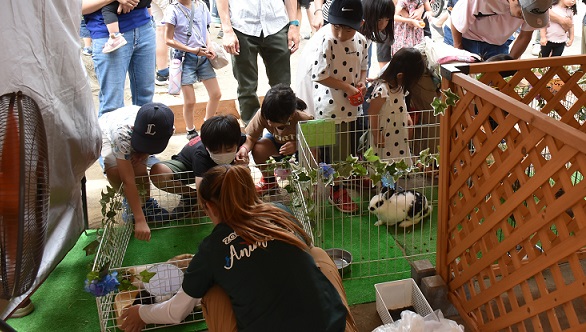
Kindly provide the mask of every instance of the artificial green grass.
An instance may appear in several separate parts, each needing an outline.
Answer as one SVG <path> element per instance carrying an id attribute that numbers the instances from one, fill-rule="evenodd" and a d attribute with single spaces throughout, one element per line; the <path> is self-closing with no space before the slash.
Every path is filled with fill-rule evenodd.
<path id="1" fill-rule="evenodd" d="M 435 246 L 437 230 L 437 207 L 435 207 L 430 222 L 424 222 L 406 230 L 399 229 L 395 232 L 395 227 L 373 226 L 374 220 L 367 215 L 349 217 L 330 208 L 321 235 L 322 240 L 318 245 L 327 248 L 335 247 L 348 249 L 354 256 L 350 274 L 345 274 L 344 284 L 350 305 L 372 302 L 376 299 L 374 284 L 389 281 L 402 279 L 410 277 L 410 260 L 429 258 L 435 265 Z M 36 307 L 34 312 L 26 317 L 8 320 L 8 324 L 18 331 L 60 330 L 65 331 L 99 331 L 100 328 L 95 298 L 83 290 L 84 279 L 91 268 L 94 256 L 86 256 L 83 248 L 95 239 L 95 231 L 91 231 L 87 234 L 82 234 L 73 248 L 39 288 L 34 293 L 31 298 Z M 163 262 L 177 255 L 187 253 L 195 253 L 201 240 L 211 232 L 213 226 L 208 224 L 195 227 L 182 227 L 153 230 L 151 242 L 138 241 L 131 237 L 122 266 L 129 266 Z M 193 331 L 205 329 L 204 322 L 163 328 L 162 331 Z M 437 189 L 429 189 L 436 191 L 426 197 L 437 197 Z"/>

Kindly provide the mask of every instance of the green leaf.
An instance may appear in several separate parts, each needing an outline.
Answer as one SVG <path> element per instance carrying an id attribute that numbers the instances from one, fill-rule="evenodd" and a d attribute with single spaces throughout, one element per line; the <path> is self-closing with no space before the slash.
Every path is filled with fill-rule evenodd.
<path id="1" fill-rule="evenodd" d="M 352 174 L 353 169 L 353 165 L 350 163 L 342 163 L 344 164 L 339 164 L 341 165 L 337 167 L 337 172 L 339 176 L 346 178 L 349 178 Z M 337 164 L 333 164 L 332 166 L 336 165 Z M 336 170 L 336 167 L 334 167 L 335 168 Z"/>
<path id="2" fill-rule="evenodd" d="M 96 240 L 94 240 L 82 249 L 85 251 L 87 257 L 88 256 L 94 254 L 95 254 L 100 244 L 100 242 Z"/>
<path id="3" fill-rule="evenodd" d="M 156 276 L 156 272 L 150 272 L 146 270 L 142 270 L 144 271 L 141 271 L 139 275 L 140 275 L 142 281 L 146 283 L 148 283 L 155 274 Z"/>
<path id="4" fill-rule="evenodd" d="M 446 97 L 446 101 L 445 103 L 450 106 L 455 106 L 457 101 L 461 98 L 456 94 L 451 91 L 451 89 L 447 89 L 442 91 L 443 93 Z"/>
<path id="5" fill-rule="evenodd" d="M 443 102 L 441 98 L 435 96 L 431 104 L 431 105 L 434 111 L 434 116 L 440 115 L 444 115 L 447 108 L 447 104 Z"/>
<path id="6" fill-rule="evenodd" d="M 133 285 L 131 281 L 127 279 L 122 279 L 124 280 L 120 280 L 120 284 L 118 287 L 119 291 L 126 291 L 135 290 L 139 289 L 137 287 Z"/>
<path id="7" fill-rule="evenodd" d="M 98 271 L 90 271 L 86 276 L 87 280 L 91 282 L 93 280 L 99 280 L 100 278 L 100 272 Z"/>

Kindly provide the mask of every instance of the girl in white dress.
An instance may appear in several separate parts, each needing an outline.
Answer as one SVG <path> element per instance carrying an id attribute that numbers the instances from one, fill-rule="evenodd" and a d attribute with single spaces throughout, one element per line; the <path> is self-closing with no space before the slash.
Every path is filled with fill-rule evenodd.
<path id="1" fill-rule="evenodd" d="M 369 100 L 370 104 L 369 110 L 370 132 L 369 142 L 376 155 L 383 160 L 389 159 L 398 160 L 403 159 L 411 167 L 413 163 L 408 143 L 409 132 L 408 127 L 412 125 L 405 99 L 413 85 L 421 78 L 425 68 L 425 62 L 420 52 L 413 48 L 401 48 L 393 57 L 378 79 L 374 83 L 373 93 Z"/>

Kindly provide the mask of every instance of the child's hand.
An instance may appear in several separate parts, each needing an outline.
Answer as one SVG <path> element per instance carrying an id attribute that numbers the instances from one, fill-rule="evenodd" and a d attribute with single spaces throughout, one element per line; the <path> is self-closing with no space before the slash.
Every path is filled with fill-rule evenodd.
<path id="1" fill-rule="evenodd" d="M 151 235 L 151 231 L 148 225 L 144 219 L 143 220 L 142 222 L 135 220 L 134 233 L 136 239 L 143 241 L 150 241 Z"/>
<path id="2" fill-rule="evenodd" d="M 294 154 L 297 150 L 297 146 L 295 141 L 288 141 L 281 146 L 279 150 L 279 154 L 284 155 L 290 155 Z"/>
<path id="3" fill-rule="evenodd" d="M 566 46 L 569 47 L 573 44 L 573 39 L 569 39 L 566 43 Z"/>
<path id="4" fill-rule="evenodd" d="M 426 19 L 431 20 L 433 18 L 433 14 L 432 11 L 425 11 L 424 16 L 423 14 L 423 19 L 428 18 Z"/>
<path id="5" fill-rule="evenodd" d="M 214 52 L 212 48 L 207 48 L 203 50 L 207 51 L 206 52 L 205 56 L 209 59 L 213 59 L 216 58 L 217 55 L 216 52 Z"/>
<path id="6" fill-rule="evenodd" d="M 366 88 L 366 83 L 364 82 L 358 82 L 358 84 L 356 86 L 363 96 L 366 94 L 367 86 Z"/>
<path id="7" fill-rule="evenodd" d="M 541 39 L 540 37 L 540 45 L 542 46 L 546 46 L 547 44 L 547 39 L 542 37 Z"/>
<path id="8" fill-rule="evenodd" d="M 421 27 L 420 22 L 424 22 L 416 19 L 411 19 L 409 22 L 413 27 L 418 28 L 422 28 L 422 25 Z"/>
<path id="9" fill-rule="evenodd" d="M 249 163 L 249 159 L 248 150 L 245 146 L 241 146 L 237 152 L 236 155 L 235 160 L 235 164 L 248 165 Z"/>

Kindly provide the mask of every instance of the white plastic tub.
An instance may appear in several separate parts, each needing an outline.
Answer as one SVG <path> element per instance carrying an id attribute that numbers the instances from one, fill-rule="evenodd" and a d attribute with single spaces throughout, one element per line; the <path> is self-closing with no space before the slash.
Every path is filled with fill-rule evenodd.
<path id="1" fill-rule="evenodd" d="M 414 307 L 416 313 L 424 317 L 433 312 L 432 308 L 413 279 L 411 278 L 375 284 L 376 298 L 376 307 L 383 324 L 388 324 L 394 322 L 388 310 L 392 310 L 410 307 Z"/>

